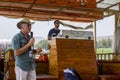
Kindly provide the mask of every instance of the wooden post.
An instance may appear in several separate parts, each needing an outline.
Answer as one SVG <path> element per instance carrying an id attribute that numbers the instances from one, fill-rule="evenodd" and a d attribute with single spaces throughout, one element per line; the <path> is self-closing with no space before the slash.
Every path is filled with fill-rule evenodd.
<path id="1" fill-rule="evenodd" d="M 116 24 L 118 24 L 119 14 L 115 15 L 115 28 L 114 32 L 113 45 L 113 51 L 114 53 L 118 52 L 117 41 L 118 41 L 117 36 L 117 29 L 118 25 Z"/>
<path id="2" fill-rule="evenodd" d="M 96 54 L 96 22 L 94 22 L 94 48 Z"/>

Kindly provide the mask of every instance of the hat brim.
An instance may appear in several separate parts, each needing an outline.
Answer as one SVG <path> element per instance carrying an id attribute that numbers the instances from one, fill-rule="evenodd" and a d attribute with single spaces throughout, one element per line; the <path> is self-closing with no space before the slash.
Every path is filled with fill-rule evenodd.
<path id="1" fill-rule="evenodd" d="M 17 24 L 17 28 L 21 29 L 20 26 L 21 24 L 25 23 L 30 24 L 34 24 L 34 22 L 29 23 L 27 22 L 18 22 Z"/>

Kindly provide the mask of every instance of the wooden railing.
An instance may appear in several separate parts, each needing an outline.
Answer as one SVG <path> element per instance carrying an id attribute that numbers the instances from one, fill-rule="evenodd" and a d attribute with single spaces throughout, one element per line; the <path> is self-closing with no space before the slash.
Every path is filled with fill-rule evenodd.
<path id="1" fill-rule="evenodd" d="M 105 61 L 103 60 L 108 61 L 112 61 L 116 60 L 120 61 L 120 53 L 103 53 L 105 54 L 101 53 L 103 54 L 96 54 L 96 58 L 99 60 L 102 60 Z"/>

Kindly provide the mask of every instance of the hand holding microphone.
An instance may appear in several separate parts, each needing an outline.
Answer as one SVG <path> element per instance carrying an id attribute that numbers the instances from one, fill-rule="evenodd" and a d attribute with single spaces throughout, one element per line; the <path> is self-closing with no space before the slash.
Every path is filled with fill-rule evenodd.
<path id="1" fill-rule="evenodd" d="M 31 38 L 29 42 L 31 43 L 31 51 L 32 49 L 33 53 L 40 52 L 43 50 L 41 48 L 38 48 L 36 51 L 34 48 L 34 43 L 35 39 L 33 37 L 33 32 L 30 32 L 30 34 Z"/>
<path id="2" fill-rule="evenodd" d="M 33 46 L 35 40 L 33 39 L 35 38 L 31 38 L 29 41 L 30 46 Z"/>
<path id="3" fill-rule="evenodd" d="M 34 40 L 33 36 L 33 32 L 30 32 L 31 39 L 29 41 L 30 46 L 32 46 L 33 45 L 35 40 Z"/>

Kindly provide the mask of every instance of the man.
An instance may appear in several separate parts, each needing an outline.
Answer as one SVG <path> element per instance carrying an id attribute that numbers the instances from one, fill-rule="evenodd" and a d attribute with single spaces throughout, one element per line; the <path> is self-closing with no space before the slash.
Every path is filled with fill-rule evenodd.
<path id="1" fill-rule="evenodd" d="M 60 32 L 59 25 L 60 24 L 59 20 L 58 20 L 54 21 L 54 23 L 55 27 L 50 30 L 48 34 L 48 40 L 51 40 L 52 37 L 56 37 Z"/>
<path id="2" fill-rule="evenodd" d="M 20 32 L 15 35 L 12 40 L 13 50 L 14 48 L 15 60 L 15 66 L 16 80 L 36 80 L 36 75 L 35 66 L 36 66 L 34 61 L 33 58 L 33 50 L 31 50 L 31 46 L 33 45 L 35 40 L 33 40 L 35 39 L 28 34 L 31 32 L 31 26 L 33 23 L 26 19 L 24 19 L 17 23 L 17 26 L 20 30 Z M 41 49 L 38 50 L 41 51 Z"/>

